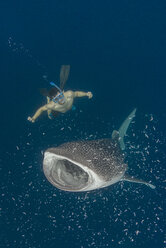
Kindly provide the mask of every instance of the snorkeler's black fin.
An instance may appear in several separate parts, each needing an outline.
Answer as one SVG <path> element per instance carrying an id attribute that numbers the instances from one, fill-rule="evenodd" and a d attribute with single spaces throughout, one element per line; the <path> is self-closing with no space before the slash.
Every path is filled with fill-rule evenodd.
<path id="1" fill-rule="evenodd" d="M 41 95 L 45 96 L 45 97 L 49 96 L 49 91 L 45 88 L 40 88 L 39 90 Z"/>
<path id="2" fill-rule="evenodd" d="M 60 75 L 60 89 L 63 90 L 67 80 L 68 80 L 69 75 L 70 71 L 70 65 L 63 65 L 61 66 Z"/>
<path id="3" fill-rule="evenodd" d="M 55 111 L 51 111 L 51 115 L 52 113 L 53 117 L 57 117 L 60 113 L 61 112 Z"/>

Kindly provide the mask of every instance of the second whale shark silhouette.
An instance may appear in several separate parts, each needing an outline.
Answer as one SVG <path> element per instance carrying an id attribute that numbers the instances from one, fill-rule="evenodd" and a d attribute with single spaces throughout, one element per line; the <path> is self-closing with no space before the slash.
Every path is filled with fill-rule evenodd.
<path id="1" fill-rule="evenodd" d="M 135 115 L 136 109 L 134 109 L 122 124 L 118 131 L 113 131 L 112 135 L 112 139 L 104 139 L 84 141 L 68 142 L 61 145 L 57 147 L 47 149 L 44 154 L 43 167 L 44 173 L 49 182 L 56 187 L 62 190 L 74 192 L 88 191 L 97 189 L 109 186 L 116 183 L 120 181 L 128 181 L 133 183 L 137 183 L 144 184 L 148 186 L 154 190 L 155 186 L 147 182 L 133 177 L 126 174 L 127 166 L 125 162 L 125 156 L 124 152 L 125 148 L 124 137 L 126 134 L 128 128 Z"/>

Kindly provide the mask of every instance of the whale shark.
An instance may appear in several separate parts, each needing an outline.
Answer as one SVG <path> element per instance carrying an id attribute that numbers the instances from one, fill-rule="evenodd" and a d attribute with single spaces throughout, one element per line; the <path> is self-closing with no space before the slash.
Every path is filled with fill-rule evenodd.
<path id="1" fill-rule="evenodd" d="M 122 181 L 126 181 L 134 183 L 138 183 L 146 185 L 153 189 L 155 188 L 155 186 L 147 182 L 129 175 L 126 173 L 128 166 L 125 162 L 125 145 L 124 138 L 127 132 L 129 126 L 135 116 L 136 110 L 135 108 L 125 120 L 120 127 L 118 131 L 114 130 L 111 138 L 107 138 L 95 140 L 83 140 L 79 141 L 67 142 L 58 146 L 47 149 L 44 153 L 43 166 L 43 170 L 46 177 L 51 184 L 59 189 L 66 191 L 77 192 L 89 191 L 107 187 L 118 182 Z"/>

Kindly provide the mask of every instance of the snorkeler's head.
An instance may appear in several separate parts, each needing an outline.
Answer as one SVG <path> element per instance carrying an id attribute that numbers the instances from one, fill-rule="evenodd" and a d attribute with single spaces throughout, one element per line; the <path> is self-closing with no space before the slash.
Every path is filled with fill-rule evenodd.
<path id="1" fill-rule="evenodd" d="M 53 99 L 59 92 L 59 90 L 55 87 L 51 88 L 48 92 L 48 95 L 50 99 Z"/>
<path id="2" fill-rule="evenodd" d="M 49 91 L 46 89 L 40 89 L 41 94 L 47 97 L 48 97 L 56 103 L 63 104 L 65 103 L 65 98 L 63 92 L 57 85 L 52 82 L 49 83 L 53 86 Z"/>
<path id="3" fill-rule="evenodd" d="M 55 103 L 64 104 L 65 102 L 65 98 L 63 92 L 54 82 L 50 82 L 51 85 L 55 87 L 51 88 L 51 93 L 50 91 L 51 96 L 50 97 Z"/>

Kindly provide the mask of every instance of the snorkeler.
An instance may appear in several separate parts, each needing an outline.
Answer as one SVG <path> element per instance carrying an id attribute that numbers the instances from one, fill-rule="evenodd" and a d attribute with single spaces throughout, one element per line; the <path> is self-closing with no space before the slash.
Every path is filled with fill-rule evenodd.
<path id="1" fill-rule="evenodd" d="M 36 112 L 33 117 L 28 117 L 28 121 L 35 122 L 37 118 L 41 115 L 43 111 L 47 111 L 48 115 L 48 118 L 51 119 L 56 116 L 60 113 L 64 113 L 73 108 L 73 103 L 75 98 L 78 97 L 82 97 L 87 96 L 90 100 L 93 96 L 91 92 L 73 91 L 69 90 L 65 92 L 63 89 L 66 82 L 68 78 L 70 67 L 69 65 L 62 65 L 60 73 L 60 87 L 59 87 L 55 84 L 53 82 L 49 83 L 53 86 L 48 92 L 46 89 L 42 90 L 42 94 L 47 97 L 47 104 L 39 108 Z"/>

